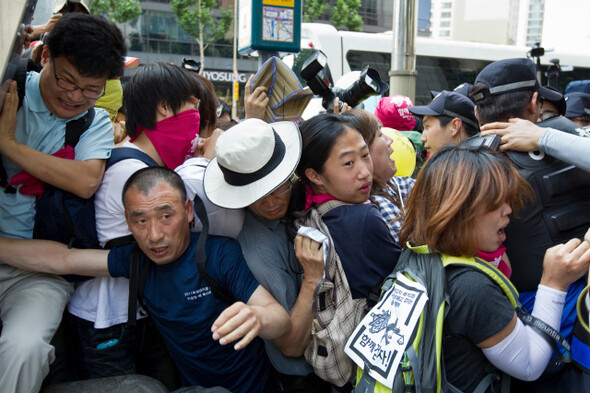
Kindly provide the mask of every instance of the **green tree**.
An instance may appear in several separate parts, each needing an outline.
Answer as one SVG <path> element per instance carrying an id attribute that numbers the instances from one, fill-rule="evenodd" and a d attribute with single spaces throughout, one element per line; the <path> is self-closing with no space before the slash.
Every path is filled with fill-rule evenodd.
<path id="1" fill-rule="evenodd" d="M 361 4 L 360 0 L 336 0 L 331 19 L 331 22 L 333 26 L 340 30 L 361 31 L 361 27 L 364 23 L 361 16 L 358 13 L 358 9 L 360 8 Z"/>
<path id="2" fill-rule="evenodd" d="M 233 10 L 229 9 L 220 9 L 217 0 L 171 0 L 170 5 L 174 12 L 179 23 L 185 31 L 198 41 L 199 45 L 201 66 L 201 71 L 205 69 L 205 50 L 211 41 L 221 40 L 225 37 L 231 26 L 233 19 Z M 212 13 L 212 9 L 219 9 L 219 17 L 215 17 Z"/>
<path id="3" fill-rule="evenodd" d="M 304 23 L 313 22 L 319 19 L 322 15 L 329 7 L 329 2 L 322 0 L 307 0 L 303 2 L 303 12 L 302 19 Z"/>
<path id="4" fill-rule="evenodd" d="M 129 22 L 135 19 L 140 15 L 142 11 L 138 0 L 92 0 L 90 9 L 93 14 L 104 15 L 110 20 L 119 23 L 124 23 Z"/>

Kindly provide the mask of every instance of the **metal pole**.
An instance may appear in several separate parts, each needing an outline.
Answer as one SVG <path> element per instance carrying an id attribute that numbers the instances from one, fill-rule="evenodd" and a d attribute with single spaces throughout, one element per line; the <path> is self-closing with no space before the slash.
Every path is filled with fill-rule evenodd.
<path id="1" fill-rule="evenodd" d="M 416 28 L 416 0 L 395 0 L 393 14 L 393 43 L 391 69 L 389 73 L 390 81 L 389 95 L 401 94 L 415 100 L 416 84 L 417 73 L 416 68 L 415 46 Z"/>
<path id="2" fill-rule="evenodd" d="M 238 17 L 238 0 L 234 0 L 234 18 L 233 22 L 234 26 L 233 43 L 233 67 L 232 90 L 232 104 L 231 115 L 232 119 L 237 119 L 237 100 L 236 98 L 239 91 L 238 77 L 237 60 L 237 53 Z"/>

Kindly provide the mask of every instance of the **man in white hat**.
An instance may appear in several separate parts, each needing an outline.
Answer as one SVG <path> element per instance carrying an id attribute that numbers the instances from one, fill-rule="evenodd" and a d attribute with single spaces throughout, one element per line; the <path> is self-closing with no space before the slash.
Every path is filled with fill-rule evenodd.
<path id="1" fill-rule="evenodd" d="M 309 341 L 312 318 L 311 305 L 314 290 L 323 273 L 323 260 L 318 250 L 318 244 L 307 238 L 299 236 L 293 242 L 293 237 L 289 235 L 292 224 L 287 218 L 295 169 L 299 161 L 302 147 L 301 136 L 295 123 L 288 121 L 277 122 L 270 124 L 258 119 L 247 119 L 226 131 L 218 140 L 216 146 L 217 155 L 207 167 L 204 180 L 205 193 L 212 203 L 224 208 L 235 209 L 247 207 L 245 221 L 238 239 L 248 266 L 256 278 L 290 314 L 292 328 L 288 334 L 276 340 L 265 340 L 266 350 L 273 367 L 273 379 L 276 391 L 301 392 L 330 392 L 330 385 L 316 376 L 302 355 Z M 303 254 L 318 254 L 319 258 L 309 258 Z"/>

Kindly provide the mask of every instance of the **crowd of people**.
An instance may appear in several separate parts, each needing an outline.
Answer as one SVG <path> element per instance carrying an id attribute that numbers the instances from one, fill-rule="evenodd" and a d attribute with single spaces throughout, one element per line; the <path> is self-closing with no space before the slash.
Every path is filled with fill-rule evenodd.
<path id="1" fill-rule="evenodd" d="M 505 59 L 488 64 L 476 78 L 453 91 L 434 92 L 431 104 L 414 107 L 409 99 L 382 98 L 376 113 L 335 105 L 335 113 L 321 113 L 297 124 L 290 121 L 264 122 L 267 88 L 246 89 L 244 120 L 221 119 L 228 111 L 207 79 L 177 65 L 161 62 L 142 65 L 124 85 L 121 100 L 110 99 L 109 80 L 119 87 L 126 53 L 123 35 L 113 23 L 84 13 L 69 13 L 50 21 L 38 58 L 23 80 L 11 83 L 0 114 L 0 169 L 5 172 L 0 199 L 0 391 L 33 393 L 52 383 L 140 374 L 168 392 L 351 392 L 355 386 L 354 377 L 338 386 L 317 375 L 305 352 L 318 328 L 314 313 L 318 283 L 326 279 L 325 254 L 327 245 L 297 232 L 297 221 L 313 208 L 330 205 L 321 216 L 354 300 L 370 299 L 404 254 L 418 249 L 440 256 L 483 260 L 513 282 L 525 310 L 571 342 L 578 298 L 586 285 L 590 261 L 590 239 L 582 240 L 590 224 L 590 154 L 584 128 L 590 124 L 590 94 L 564 94 L 539 85 L 534 64 L 528 59 Z M 563 354 L 521 316 L 499 286 L 480 271 L 464 266 L 447 266 L 448 307 L 442 327 L 442 356 L 447 383 L 462 392 L 503 391 L 501 378 L 480 385 L 492 369 L 512 377 L 512 392 L 590 391 L 590 376 L 563 360 Z M 36 208 L 51 186 L 79 199 L 92 199 L 98 246 L 86 249 L 37 237 Z M 390 137 L 381 130 L 384 125 L 401 131 L 420 130 L 426 160 L 411 178 L 398 176 Z M 81 119 L 87 124 L 76 142 L 66 147 L 71 122 Z M 125 116 L 123 138 L 112 131 L 118 112 Z M 110 114 L 99 105 L 123 102 Z"/>

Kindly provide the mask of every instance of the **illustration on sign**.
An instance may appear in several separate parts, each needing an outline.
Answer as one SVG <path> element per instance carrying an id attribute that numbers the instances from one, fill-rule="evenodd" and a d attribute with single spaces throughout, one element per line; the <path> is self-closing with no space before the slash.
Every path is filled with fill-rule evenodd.
<path id="1" fill-rule="evenodd" d="M 294 10 L 282 8 L 263 6 L 263 40 L 268 41 L 293 42 L 294 38 Z"/>
<path id="2" fill-rule="evenodd" d="M 407 278 L 399 272 L 395 284 L 384 295 L 377 305 L 372 308 L 357 327 L 349 339 L 345 348 L 345 353 L 360 367 L 369 371 L 369 375 L 384 385 L 392 388 L 396 371 L 402 358 L 403 354 L 428 298 L 425 288 L 420 284 Z"/>

